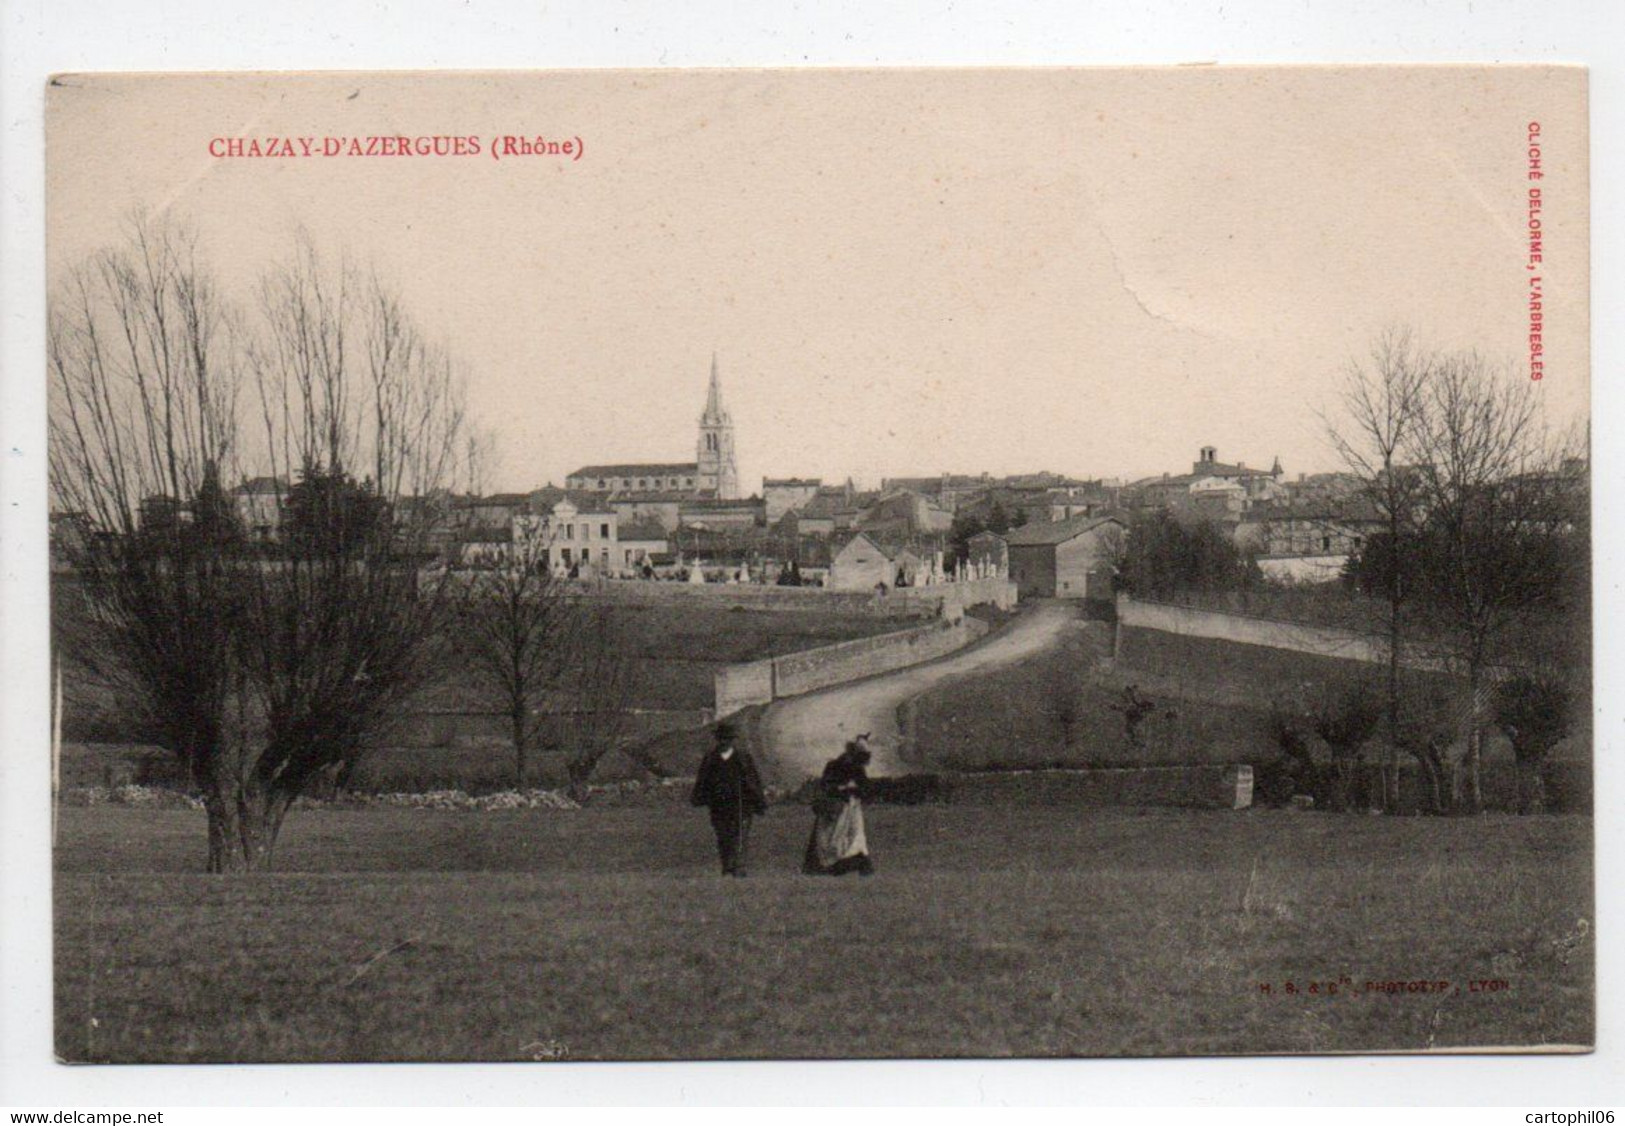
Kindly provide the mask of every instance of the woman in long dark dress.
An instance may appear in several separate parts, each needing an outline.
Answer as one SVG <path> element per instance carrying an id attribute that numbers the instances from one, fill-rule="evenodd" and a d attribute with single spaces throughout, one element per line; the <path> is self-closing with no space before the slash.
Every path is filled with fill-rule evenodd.
<path id="1" fill-rule="evenodd" d="M 865 735 L 847 744 L 843 753 L 826 764 L 818 785 L 818 793 L 813 803 L 814 823 L 804 859 L 803 870 L 806 874 L 839 875 L 855 871 L 867 876 L 873 874 L 874 866 L 868 851 L 861 799 L 868 781 L 866 767 L 871 758 Z"/>

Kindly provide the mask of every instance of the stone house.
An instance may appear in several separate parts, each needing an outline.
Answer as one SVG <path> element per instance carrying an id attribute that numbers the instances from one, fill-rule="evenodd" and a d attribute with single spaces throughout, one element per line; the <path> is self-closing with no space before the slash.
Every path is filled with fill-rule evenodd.
<path id="1" fill-rule="evenodd" d="M 822 480 L 818 478 L 764 478 L 762 493 L 767 523 L 774 526 L 788 513 L 800 509 L 815 497 L 822 486 Z"/>
<path id="2" fill-rule="evenodd" d="M 1250 510 L 1237 526 L 1234 538 L 1238 546 L 1255 552 L 1261 557 L 1346 557 L 1359 551 L 1369 537 L 1383 529 L 1383 521 L 1373 506 L 1357 498 L 1339 504 L 1319 503 L 1285 503 L 1257 506 Z"/>
<path id="3" fill-rule="evenodd" d="M 264 543 L 275 542 L 279 539 L 289 485 L 288 481 L 272 476 L 261 476 L 246 480 L 230 491 L 230 498 L 246 536 L 250 541 Z"/>
<path id="4" fill-rule="evenodd" d="M 1078 516 L 1066 520 L 1025 525 L 1011 530 L 1006 536 L 1010 579 L 1017 584 L 1020 597 L 1111 599 L 1112 579 L 1127 526 L 1117 516 Z"/>
<path id="5" fill-rule="evenodd" d="M 764 526 L 764 507 L 761 498 L 752 497 L 743 499 L 699 499 L 684 501 L 679 508 L 679 522 L 682 527 L 716 531 L 723 530 L 746 531 Z"/>
<path id="6" fill-rule="evenodd" d="M 920 494 L 900 489 L 882 495 L 861 512 L 855 525 L 856 530 L 866 532 L 878 540 L 899 542 L 946 533 L 952 527 L 954 515 Z"/>
<path id="7" fill-rule="evenodd" d="M 664 558 L 669 552 L 669 542 L 665 530 L 656 520 L 621 522 L 617 529 L 617 543 L 620 569 L 628 573 L 635 573 L 645 565 Z"/>
<path id="8" fill-rule="evenodd" d="M 926 565 L 920 555 L 906 546 L 882 543 L 859 531 L 851 537 L 833 556 L 826 585 L 835 590 L 854 591 L 873 591 L 883 584 L 888 590 L 898 585 L 899 576 L 907 586 L 917 583 Z"/>
<path id="9" fill-rule="evenodd" d="M 680 527 L 682 509 L 687 497 L 679 492 L 648 492 L 638 493 L 611 494 L 606 502 L 623 522 L 642 522 L 651 520 L 659 524 L 666 533 L 674 532 Z"/>
<path id="10" fill-rule="evenodd" d="M 622 565 L 618 534 L 619 516 L 606 502 L 593 503 L 588 496 L 581 497 L 581 507 L 568 495 L 549 503 L 538 503 L 511 518 L 511 538 L 517 552 L 554 571 L 586 568 L 598 573 L 618 571 Z"/>

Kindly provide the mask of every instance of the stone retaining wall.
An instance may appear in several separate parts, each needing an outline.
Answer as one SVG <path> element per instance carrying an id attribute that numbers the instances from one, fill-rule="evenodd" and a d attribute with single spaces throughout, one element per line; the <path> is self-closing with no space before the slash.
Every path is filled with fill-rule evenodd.
<path id="1" fill-rule="evenodd" d="M 571 592 L 584 597 L 601 597 L 630 604 L 685 605 L 794 612 L 829 612 L 906 618 L 942 616 L 954 621 L 972 606 L 990 604 L 1007 611 L 1016 605 L 1016 589 L 1013 583 L 997 578 L 890 590 L 886 593 L 839 591 L 814 587 L 786 587 L 750 584 L 704 584 L 627 580 L 606 580 L 596 583 L 579 582 L 570 584 Z"/>
<path id="2" fill-rule="evenodd" d="M 1253 768 L 1246 765 L 1196 765 L 1183 766 L 961 773 L 952 775 L 949 800 L 958 804 L 990 804 L 1133 806 L 1245 810 L 1253 804 Z"/>
<path id="3" fill-rule="evenodd" d="M 1315 656 L 1375 663 L 1387 661 L 1386 648 L 1380 640 L 1352 631 L 1192 608 L 1164 603 L 1142 601 L 1120 594 L 1117 605 L 1119 627 L 1155 630 L 1175 634 L 1307 653 Z"/>
<path id="4" fill-rule="evenodd" d="M 724 666 L 715 673 L 715 714 L 720 719 L 744 708 L 916 665 L 950 654 L 986 634 L 988 625 L 975 618 L 961 618 L 875 636 L 822 646 L 766 660 Z"/>

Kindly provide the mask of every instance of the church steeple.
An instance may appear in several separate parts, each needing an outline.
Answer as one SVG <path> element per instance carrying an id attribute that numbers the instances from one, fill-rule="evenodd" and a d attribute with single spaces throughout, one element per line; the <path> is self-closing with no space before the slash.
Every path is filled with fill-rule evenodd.
<path id="1" fill-rule="evenodd" d="M 723 406 L 717 357 L 714 352 L 705 409 L 699 421 L 699 437 L 697 451 L 698 486 L 701 490 L 710 491 L 719 499 L 736 499 L 739 495 L 738 474 L 734 450 L 734 432 L 730 415 Z"/>
<path id="2" fill-rule="evenodd" d="M 717 355 L 714 351 L 712 361 L 706 406 L 701 421 L 702 427 L 708 424 L 717 425 L 728 425 L 732 422 L 722 404 Z"/>

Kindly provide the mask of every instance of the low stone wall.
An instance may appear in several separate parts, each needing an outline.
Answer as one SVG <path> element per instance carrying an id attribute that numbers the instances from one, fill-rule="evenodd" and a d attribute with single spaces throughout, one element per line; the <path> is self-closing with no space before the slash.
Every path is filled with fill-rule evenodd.
<path id="1" fill-rule="evenodd" d="M 926 662 L 950 654 L 986 634 L 988 624 L 970 617 L 951 622 L 936 622 L 929 625 L 818 647 L 766 660 L 724 666 L 715 673 L 715 714 L 720 719 L 749 706 L 758 705 Z"/>
<path id="2" fill-rule="evenodd" d="M 775 697 L 792 696 L 933 660 L 963 647 L 987 633 L 987 624 L 971 617 L 952 624 L 939 624 L 828 645 L 773 659 Z"/>
<path id="3" fill-rule="evenodd" d="M 1168 633 L 1306 653 L 1316 656 L 1374 663 L 1387 661 L 1386 647 L 1377 639 L 1352 631 L 1192 608 L 1119 596 L 1117 606 L 1119 627 L 1155 630 Z"/>
<path id="4" fill-rule="evenodd" d="M 970 606 L 990 604 L 1007 611 L 1016 605 L 1016 586 L 1000 578 L 890 590 L 886 593 L 841 591 L 812 587 L 785 587 L 751 584 L 700 584 L 629 580 L 571 583 L 572 593 L 587 597 L 604 597 L 631 604 L 686 605 L 796 612 L 831 612 L 905 618 L 942 616 L 954 621 Z"/>
<path id="5" fill-rule="evenodd" d="M 1246 765 L 1198 765 L 1183 766 L 961 773 L 950 776 L 949 800 L 956 803 L 980 804 L 1135 806 L 1240 810 L 1253 805 L 1253 769 Z"/>
<path id="6" fill-rule="evenodd" d="M 768 659 L 753 662 L 725 665 L 714 673 L 715 715 L 719 718 L 732 715 L 749 706 L 770 703 L 774 698 L 774 660 Z"/>

